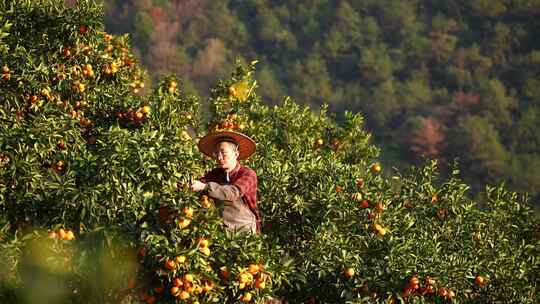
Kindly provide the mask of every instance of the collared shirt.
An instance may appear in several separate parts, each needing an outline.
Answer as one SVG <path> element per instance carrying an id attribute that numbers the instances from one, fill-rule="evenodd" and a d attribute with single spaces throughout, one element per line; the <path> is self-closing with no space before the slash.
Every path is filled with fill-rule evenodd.
<path id="1" fill-rule="evenodd" d="M 234 225 L 235 222 L 249 221 L 248 217 L 253 218 L 255 222 L 256 232 L 260 234 L 261 226 L 261 220 L 259 211 L 257 207 L 257 177 L 255 171 L 247 167 L 241 166 L 238 162 L 236 166 L 230 173 L 221 168 L 214 169 L 206 174 L 200 181 L 208 184 L 208 192 L 209 196 L 219 200 L 230 202 L 233 205 L 225 205 L 224 215 L 224 219 L 226 226 L 228 221 Z M 242 208 L 246 209 L 245 206 L 250 211 L 252 216 L 246 214 L 242 214 Z M 225 215 L 233 213 L 240 218 L 236 219 L 229 217 Z M 242 204 L 242 206 L 233 204 Z"/>

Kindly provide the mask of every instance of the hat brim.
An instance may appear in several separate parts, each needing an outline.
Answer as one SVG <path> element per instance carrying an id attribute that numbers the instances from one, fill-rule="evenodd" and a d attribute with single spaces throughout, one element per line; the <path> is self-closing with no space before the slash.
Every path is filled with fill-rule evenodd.
<path id="1" fill-rule="evenodd" d="M 249 158 L 256 150 L 256 144 L 251 138 L 244 134 L 238 132 L 232 131 L 222 130 L 224 131 L 217 131 L 209 133 L 199 140 L 198 145 L 199 150 L 204 154 L 212 158 L 215 158 L 214 155 L 215 150 L 218 143 L 224 141 L 231 141 L 235 142 L 238 146 L 239 155 L 237 159 L 242 160 Z"/>

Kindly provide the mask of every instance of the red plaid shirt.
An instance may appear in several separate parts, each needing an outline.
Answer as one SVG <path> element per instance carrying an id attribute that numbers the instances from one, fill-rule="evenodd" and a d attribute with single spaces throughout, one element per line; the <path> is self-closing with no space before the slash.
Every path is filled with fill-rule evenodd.
<path id="1" fill-rule="evenodd" d="M 237 165 L 229 174 L 229 182 L 227 179 L 226 171 L 221 168 L 216 168 L 207 173 L 201 180 L 203 182 L 215 182 L 222 185 L 227 184 L 233 185 L 239 189 L 242 197 L 242 200 L 254 214 L 257 222 L 257 232 L 260 233 L 261 229 L 261 219 L 259 211 L 257 207 L 257 192 L 258 188 L 257 181 L 257 176 L 254 170 L 236 163 Z"/>

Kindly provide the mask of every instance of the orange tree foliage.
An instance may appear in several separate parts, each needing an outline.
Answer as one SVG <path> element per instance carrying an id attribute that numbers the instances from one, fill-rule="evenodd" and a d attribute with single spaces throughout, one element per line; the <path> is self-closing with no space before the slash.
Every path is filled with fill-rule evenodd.
<path id="1" fill-rule="evenodd" d="M 1 3 L 0 62 L 4 73 L 0 83 L 0 301 L 4 303 L 203 303 L 264 302 L 272 297 L 292 303 L 503 302 L 534 303 L 538 298 L 539 246 L 539 222 L 531 216 L 526 200 L 502 188 L 489 188 L 482 206 L 466 197 L 467 188 L 454 173 L 448 181 L 438 181 L 435 162 L 404 174 L 383 175 L 377 161 L 378 150 L 370 144 L 359 115 L 347 113 L 341 126 L 329 119 L 324 106 L 317 115 L 289 99 L 272 108 L 263 105 L 257 95 L 252 66 L 238 66 L 230 78 L 217 83 L 209 97 L 211 120 L 206 125 L 240 129 L 258 142 L 257 153 L 245 163 L 257 171 L 260 183 L 259 202 L 264 221 L 263 235 L 237 235 L 225 232 L 219 215 L 220 205 L 188 191 L 187 185 L 214 165 L 197 151 L 196 140 L 204 131 L 199 98 L 186 94 L 173 76 L 164 78 L 144 95 L 145 76 L 131 52 L 127 37 L 114 37 L 104 32 L 100 22 L 101 6 L 82 0 L 75 6 L 44 0 Z"/>

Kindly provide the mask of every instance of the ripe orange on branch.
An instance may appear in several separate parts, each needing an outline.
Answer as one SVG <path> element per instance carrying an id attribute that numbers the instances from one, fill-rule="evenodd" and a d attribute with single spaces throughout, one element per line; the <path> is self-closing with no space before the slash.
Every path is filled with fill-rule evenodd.
<path id="1" fill-rule="evenodd" d="M 252 298 L 252 294 L 249 292 L 246 293 L 242 296 L 240 300 L 245 303 L 251 302 Z"/>
<path id="2" fill-rule="evenodd" d="M 354 200 L 359 202 L 362 201 L 363 197 L 361 193 L 357 192 L 358 193 L 353 193 L 351 197 Z"/>
<path id="3" fill-rule="evenodd" d="M 475 284 L 479 286 L 483 286 L 485 283 L 485 278 L 479 275 L 475 277 L 474 282 Z"/>
<path id="4" fill-rule="evenodd" d="M 183 286 L 183 283 L 181 279 L 177 277 L 175 277 L 172 281 L 173 286 L 178 287 Z"/>
<path id="5" fill-rule="evenodd" d="M 363 199 L 360 203 L 360 207 L 363 209 L 369 208 L 370 206 L 369 201 L 367 199 Z"/>
<path id="6" fill-rule="evenodd" d="M 350 278 L 354 276 L 355 272 L 354 268 L 349 267 L 347 268 L 343 271 L 344 276 L 348 278 Z"/>
<path id="7" fill-rule="evenodd" d="M 178 298 L 182 300 L 186 300 L 186 299 L 190 298 L 190 294 L 186 291 L 181 291 L 178 296 Z"/>
<path id="8" fill-rule="evenodd" d="M 259 265 L 255 264 L 250 264 L 247 271 L 252 275 L 256 275 L 261 270 Z"/>
<path id="9" fill-rule="evenodd" d="M 174 260 L 167 260 L 164 265 L 166 269 L 171 270 L 175 269 L 176 268 L 176 264 Z"/>

